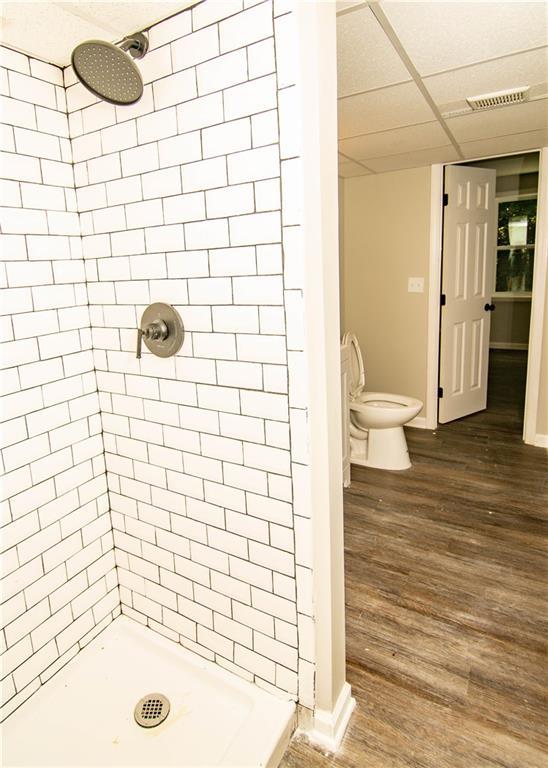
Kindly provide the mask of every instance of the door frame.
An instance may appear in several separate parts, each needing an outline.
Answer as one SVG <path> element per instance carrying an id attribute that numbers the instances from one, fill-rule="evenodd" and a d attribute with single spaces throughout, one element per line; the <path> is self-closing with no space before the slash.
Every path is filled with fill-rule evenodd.
<path id="1" fill-rule="evenodd" d="M 532 445 L 544 445 L 546 436 L 537 434 L 537 426 L 539 405 L 546 289 L 548 274 L 548 146 L 526 151 L 539 152 L 539 179 L 534 273 L 533 278 L 524 418 L 523 441 Z M 455 162 L 431 165 L 431 184 L 429 274 L 427 360 L 426 429 L 436 429 L 438 425 L 438 402 L 441 276 L 442 259 L 444 167 L 463 163 L 462 159 Z M 471 158 L 467 162 L 525 154 L 521 151 Z"/>

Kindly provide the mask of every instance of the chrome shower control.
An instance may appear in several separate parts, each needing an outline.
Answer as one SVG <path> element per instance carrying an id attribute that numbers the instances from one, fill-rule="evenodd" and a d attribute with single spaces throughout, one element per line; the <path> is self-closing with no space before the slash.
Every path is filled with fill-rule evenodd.
<path id="1" fill-rule="evenodd" d="M 138 328 L 137 331 L 138 336 L 137 339 L 137 358 L 141 358 L 141 346 L 143 337 L 150 341 L 164 341 L 168 335 L 168 329 L 166 323 L 162 320 L 151 323 L 144 328 Z"/>
<path id="2" fill-rule="evenodd" d="M 184 335 L 184 330 L 181 318 L 176 310 L 170 305 L 158 302 L 147 307 L 143 313 L 140 325 L 137 329 L 137 344 L 136 357 L 141 359 L 141 351 L 143 339 L 147 348 L 154 354 L 160 357 L 168 357 L 176 354 L 182 346 Z"/>

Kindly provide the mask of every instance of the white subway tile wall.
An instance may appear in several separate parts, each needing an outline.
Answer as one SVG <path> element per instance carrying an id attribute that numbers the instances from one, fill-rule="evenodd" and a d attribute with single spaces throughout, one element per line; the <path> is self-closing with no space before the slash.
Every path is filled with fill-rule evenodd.
<path id="1" fill-rule="evenodd" d="M 284 4 L 205 1 L 150 29 L 151 52 L 139 64 L 147 83 L 142 101 L 129 109 L 98 102 L 65 70 L 77 202 L 80 218 L 83 256 L 91 325 L 84 341 L 92 345 L 100 405 L 121 611 L 245 678 L 314 706 L 314 669 L 310 510 L 307 488 L 306 370 L 304 364 L 302 321 L 303 274 L 298 190 L 287 188 L 299 175 L 299 114 L 295 106 L 296 73 L 291 50 L 293 15 Z M 32 262 L 41 302 L 27 292 L 22 256 L 14 256 L 10 307 L 19 306 L 22 347 L 7 350 L 15 365 L 43 363 L 29 378 L 23 401 L 14 390 L 12 434 L 38 438 L 42 432 L 21 433 L 26 398 L 55 438 L 42 467 L 39 442 L 30 444 L 25 453 L 37 456 L 35 474 L 19 474 L 17 449 L 8 455 L 12 493 L 54 482 L 47 474 L 60 472 L 78 443 L 65 429 L 59 409 L 89 394 L 86 374 L 77 369 L 63 379 L 49 338 L 53 315 L 76 304 L 66 293 L 43 294 L 56 274 L 53 263 Z M 145 307 L 154 300 L 172 303 L 182 315 L 186 333 L 184 346 L 175 358 L 161 359 L 144 350 L 141 361 L 135 357 L 136 328 Z M 29 153 L 19 171 L 28 200 L 37 198 L 34 185 L 63 178 L 60 158 L 48 141 L 42 146 L 47 160 Z M 8 236 L 18 238 L 24 225 L 36 252 L 52 223 L 72 229 L 72 221 L 39 214 L 13 223 Z M 49 574 L 82 555 L 69 520 L 64 519 L 66 536 L 48 557 Z M 36 309 L 40 311 L 45 337 L 32 337 Z M 24 541 L 42 531 L 31 517 Z M 27 132 L 35 127 L 26 111 L 19 116 Z M 58 522 L 61 513 L 53 509 L 45 520 Z M 23 569 L 34 564 L 32 546 Z M 18 189 L 9 187 L 10 200 L 18 200 Z M 19 242 L 12 240 L 9 249 L 19 254 Z M 76 337 L 70 334 L 63 343 L 76 344 Z M 60 503 L 54 494 L 45 507 Z M 7 179 L 14 179 L 12 158 Z M 81 573 L 70 567 L 72 581 Z"/>
<path id="2" fill-rule="evenodd" d="M 61 70 L 4 48 L 2 69 L 7 85 L 2 112 L 3 129 L 13 137 L 0 166 L 0 176 L 10 179 L 2 182 L 0 205 L 2 275 L 2 378 L 3 384 L 1 460 L 3 473 L 1 545 L 2 628 L 1 632 L 3 704 L 1 718 L 5 718 L 119 613 L 119 598 L 106 479 L 98 395 L 92 350 L 85 270 L 75 198 L 66 112 L 58 109 L 54 90 L 64 81 Z"/>

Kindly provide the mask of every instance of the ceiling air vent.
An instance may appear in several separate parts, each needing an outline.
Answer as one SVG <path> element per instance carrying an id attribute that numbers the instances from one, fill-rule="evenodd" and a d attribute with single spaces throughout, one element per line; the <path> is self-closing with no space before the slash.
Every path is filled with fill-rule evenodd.
<path id="1" fill-rule="evenodd" d="M 482 110 L 511 105 L 527 101 L 529 96 L 529 86 L 517 88 L 466 98 L 467 102 L 473 110 Z"/>

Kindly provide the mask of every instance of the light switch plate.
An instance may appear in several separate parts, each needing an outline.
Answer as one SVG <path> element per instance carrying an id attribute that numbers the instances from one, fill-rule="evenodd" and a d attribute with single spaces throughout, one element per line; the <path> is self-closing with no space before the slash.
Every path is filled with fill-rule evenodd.
<path id="1" fill-rule="evenodd" d="M 408 292 L 413 293 L 424 293 L 424 277 L 408 277 Z"/>

